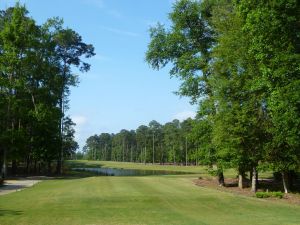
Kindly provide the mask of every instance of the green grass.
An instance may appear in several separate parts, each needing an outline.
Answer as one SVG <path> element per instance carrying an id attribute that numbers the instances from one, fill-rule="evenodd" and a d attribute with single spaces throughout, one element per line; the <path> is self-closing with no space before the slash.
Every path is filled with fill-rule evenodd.
<path id="1" fill-rule="evenodd" d="M 125 177 L 92 177 L 68 179 L 47 180 L 25 190 L 0 197 L 0 225 L 7 225 L 15 224 L 30 225 L 41 224 L 45 225 L 78 224 L 103 224 L 107 225 L 114 224 L 232 224 L 299 224 L 300 218 L 300 206 L 286 204 L 279 200 L 271 202 L 261 199 L 240 196 L 211 189 L 195 186 L 192 182 L 198 175 L 171 175 L 167 176 Z"/>

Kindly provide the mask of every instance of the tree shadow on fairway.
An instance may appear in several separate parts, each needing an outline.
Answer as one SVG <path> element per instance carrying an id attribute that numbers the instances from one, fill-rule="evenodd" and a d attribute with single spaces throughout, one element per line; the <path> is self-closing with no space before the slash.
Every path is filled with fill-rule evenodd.
<path id="1" fill-rule="evenodd" d="M 23 214 L 23 211 L 18 211 L 20 210 L 16 211 L 18 210 L 8 210 L 0 209 L 0 217 L 3 216 L 10 215 L 14 216 L 18 216 Z"/>

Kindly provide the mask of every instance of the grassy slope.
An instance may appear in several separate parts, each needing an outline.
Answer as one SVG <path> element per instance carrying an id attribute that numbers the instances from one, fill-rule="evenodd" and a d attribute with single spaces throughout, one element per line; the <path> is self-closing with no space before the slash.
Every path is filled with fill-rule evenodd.
<path id="1" fill-rule="evenodd" d="M 288 205 L 278 202 L 271 202 L 263 200 L 238 196 L 196 186 L 192 182 L 191 177 L 186 177 L 182 176 L 159 176 L 137 177 L 93 177 L 78 179 L 52 180 L 42 182 L 31 188 L 4 196 L 0 196 L 0 225 L 17 224 L 28 225 L 41 224 L 45 225 L 78 224 L 203 224 L 299 224 L 300 218 L 300 206 Z"/>

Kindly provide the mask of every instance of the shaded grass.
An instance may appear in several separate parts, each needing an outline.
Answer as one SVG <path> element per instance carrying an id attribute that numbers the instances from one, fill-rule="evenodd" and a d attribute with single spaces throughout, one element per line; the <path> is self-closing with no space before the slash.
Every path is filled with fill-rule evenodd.
<path id="1" fill-rule="evenodd" d="M 193 184 L 191 177 L 177 176 L 149 176 L 147 177 L 92 177 L 79 179 L 57 180 L 48 180 L 22 191 L 0 197 L 0 224 L 33 224 L 42 224 L 46 225 L 55 224 L 126 224 L 286 224 L 299 224 L 300 219 L 299 206 L 287 205 L 280 202 L 271 203 L 263 200 L 243 197 L 210 189 L 198 187 Z"/>

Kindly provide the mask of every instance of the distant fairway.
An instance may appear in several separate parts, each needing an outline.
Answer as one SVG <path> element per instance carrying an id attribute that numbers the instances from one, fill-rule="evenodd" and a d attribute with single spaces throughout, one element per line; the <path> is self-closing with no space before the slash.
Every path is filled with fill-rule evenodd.
<path id="1" fill-rule="evenodd" d="M 17 224 L 28 225 L 35 224 L 50 225 L 83 224 L 194 224 L 285 224 L 299 224 L 300 218 L 300 206 L 290 205 L 277 201 L 267 201 L 259 199 L 239 196 L 219 191 L 195 186 L 192 181 L 197 176 L 172 175 L 168 176 L 126 177 L 92 177 L 77 179 L 61 179 L 44 181 L 31 188 L 18 192 L 0 197 L 0 224 L 7 225 Z"/>

